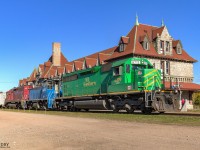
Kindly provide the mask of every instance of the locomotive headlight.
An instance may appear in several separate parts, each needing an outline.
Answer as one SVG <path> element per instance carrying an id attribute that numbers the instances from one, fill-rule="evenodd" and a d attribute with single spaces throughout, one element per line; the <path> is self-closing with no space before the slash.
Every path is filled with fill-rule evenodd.
<path id="1" fill-rule="evenodd" d="M 127 90 L 132 90 L 132 86 L 127 86 Z"/>

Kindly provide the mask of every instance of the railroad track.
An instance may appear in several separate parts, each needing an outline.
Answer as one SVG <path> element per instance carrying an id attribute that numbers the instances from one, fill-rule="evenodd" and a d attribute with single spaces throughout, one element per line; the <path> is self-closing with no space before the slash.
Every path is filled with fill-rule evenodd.
<path id="1" fill-rule="evenodd" d="M 194 117 L 192 116 L 199 117 L 200 117 L 200 113 L 194 112 L 168 112 L 161 115 L 165 115 L 178 116 L 189 116 Z"/>
<path id="2" fill-rule="evenodd" d="M 154 112 L 148 115 L 161 115 L 176 116 L 191 116 L 200 117 L 200 112 L 168 112 L 162 113 Z M 117 114 L 112 111 L 108 110 L 91 110 L 89 111 L 79 111 L 82 113 L 102 113 L 113 114 Z M 140 111 L 134 111 L 136 112 L 132 113 L 131 114 L 135 115 L 133 114 L 142 115 L 146 115 L 144 114 Z M 122 111 L 118 112 L 118 114 L 129 114 L 124 110 L 120 110 Z M 49 111 L 55 112 L 59 112 L 61 111 L 53 110 L 46 110 Z M 69 111 L 63 110 L 62 111 L 62 112 L 66 112 L 66 113 Z M 39 111 L 45 111 L 43 110 L 36 110 Z M 13 110 L 11 109 L 6 109 L 9 110 Z M 26 110 L 24 111 L 29 111 L 27 110 Z"/>

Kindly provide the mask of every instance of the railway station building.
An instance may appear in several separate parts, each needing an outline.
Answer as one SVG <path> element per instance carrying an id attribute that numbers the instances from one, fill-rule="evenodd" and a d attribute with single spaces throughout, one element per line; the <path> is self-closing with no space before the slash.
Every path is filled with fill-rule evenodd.
<path id="1" fill-rule="evenodd" d="M 49 60 L 38 66 L 38 68 L 35 68 L 32 73 L 28 78 L 20 80 L 19 83 L 20 86 L 27 84 L 31 84 L 36 86 L 46 79 L 61 78 L 62 74 L 69 73 L 78 70 L 89 68 L 100 65 L 110 62 L 130 57 L 137 57 L 146 58 L 153 64 L 156 69 L 161 69 L 163 81 L 166 89 L 177 88 L 182 92 L 182 98 L 189 100 L 192 100 L 192 96 L 193 92 L 200 90 L 200 85 L 193 82 L 194 78 L 193 69 L 193 64 L 197 61 L 188 54 L 184 48 L 182 42 L 178 39 L 174 39 L 170 34 L 166 26 L 162 22 L 161 26 L 155 26 L 144 24 L 139 23 L 136 16 L 136 21 L 134 26 L 126 36 L 119 37 L 119 43 L 116 43 L 116 46 L 101 51 L 81 58 L 70 62 L 68 61 L 61 51 L 61 43 L 52 43 L 52 56 L 50 56 Z"/>

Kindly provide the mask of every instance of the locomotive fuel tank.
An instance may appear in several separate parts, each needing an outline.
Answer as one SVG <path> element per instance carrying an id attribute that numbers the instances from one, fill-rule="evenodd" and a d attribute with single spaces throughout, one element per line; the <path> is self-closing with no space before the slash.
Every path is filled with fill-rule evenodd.
<path id="1" fill-rule="evenodd" d="M 76 101 L 74 102 L 74 106 L 79 109 L 91 109 L 95 110 L 93 109 L 100 110 L 107 110 L 106 101 L 104 100 L 86 100 L 82 101 Z"/>

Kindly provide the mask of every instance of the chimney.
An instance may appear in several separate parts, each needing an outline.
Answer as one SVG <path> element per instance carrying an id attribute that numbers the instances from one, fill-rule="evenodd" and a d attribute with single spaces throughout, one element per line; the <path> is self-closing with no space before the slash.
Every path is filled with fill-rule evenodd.
<path id="1" fill-rule="evenodd" d="M 53 52 L 52 57 L 52 62 L 54 66 L 61 66 L 61 44 L 57 42 L 53 42 L 52 45 L 52 52 L 53 50 L 52 54 Z"/>

